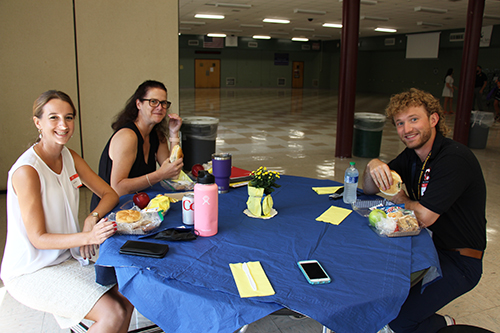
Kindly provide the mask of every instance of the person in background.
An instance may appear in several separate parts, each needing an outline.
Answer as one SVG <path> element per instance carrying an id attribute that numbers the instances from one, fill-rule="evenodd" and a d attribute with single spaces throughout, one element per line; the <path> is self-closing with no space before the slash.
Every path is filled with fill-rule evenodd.
<path id="1" fill-rule="evenodd" d="M 442 94 L 442 97 L 444 97 L 444 104 L 443 108 L 445 114 L 450 113 L 448 114 L 454 114 L 452 105 L 453 101 L 453 93 L 456 88 L 457 90 L 457 88 L 454 84 L 453 74 L 454 72 L 453 68 L 449 68 L 445 76 L 444 81 L 445 85 L 444 86 Z M 449 112 L 447 110 L 449 107 Z"/>
<path id="2" fill-rule="evenodd" d="M 494 101 L 495 117 L 495 121 L 498 122 L 500 121 L 500 78 L 497 78 L 495 82 L 497 88 L 496 89 L 494 96 Z"/>
<path id="3" fill-rule="evenodd" d="M 397 333 L 406 332 L 433 333 L 448 325 L 454 324 L 454 320 L 448 316 L 441 316 L 435 312 L 456 298 L 474 288 L 481 278 L 483 252 L 486 247 L 486 187 L 480 164 L 471 150 L 464 145 L 445 137 L 449 130 L 445 124 L 442 109 L 437 99 L 427 92 L 413 88 L 408 91 L 393 96 L 386 110 L 386 114 L 392 121 L 402 142 L 406 145 L 406 149 L 387 164 L 378 159 L 371 160 L 366 166 L 363 177 L 364 183 L 363 187 L 366 194 L 374 194 L 389 188 L 393 181 L 390 170 L 396 171 L 401 177 L 408 193 L 402 190 L 391 199 L 395 204 L 404 204 L 406 209 L 413 210 L 421 226 L 430 229 L 439 258 L 443 277 L 429 285 L 421 292 L 421 282 L 412 288 L 396 319 L 389 323 L 390 328 Z"/>
<path id="4" fill-rule="evenodd" d="M 183 165 L 182 158 L 170 163 L 169 159 L 170 155 L 168 140 L 172 146 L 180 143 L 179 132 L 183 120 L 176 114 L 167 114 L 170 104 L 167 100 L 167 90 L 163 83 L 150 80 L 142 83 L 128 100 L 126 106 L 117 116 L 112 126 L 114 133 L 109 140 L 102 153 L 99 165 L 99 174 L 120 196 L 145 189 L 165 179 L 178 177 Z M 99 197 L 94 194 L 91 203 L 91 211 L 99 203 Z M 168 129 L 169 136 L 167 141 L 166 133 Z M 157 170 L 156 163 L 160 165 Z"/>
<path id="5" fill-rule="evenodd" d="M 73 326 L 85 318 L 96 322 L 90 327 L 89 332 L 127 332 L 133 308 L 130 302 L 120 294 L 116 285 L 103 286 L 96 284 L 94 265 L 88 261 L 95 253 L 95 246 L 101 243 L 116 232 L 116 223 L 101 218 L 118 203 L 118 197 L 114 190 L 96 174 L 77 153 L 65 146 L 74 133 L 76 110 L 69 96 L 63 92 L 51 90 L 39 96 L 33 105 L 33 119 L 39 133 L 39 140 L 21 155 L 9 171 L 7 193 L 7 237 L 1 270 L 1 277 L 9 293 L 22 304 L 37 310 L 53 313 L 62 329 Z M 83 184 L 102 198 L 95 210 L 86 218 L 81 233 L 78 220 L 79 188 Z"/>
<path id="6" fill-rule="evenodd" d="M 487 84 L 487 77 L 482 71 L 482 67 L 478 65 L 477 64 L 476 71 L 476 75 L 474 92 L 474 96 L 473 109 L 475 105 L 476 107 L 477 108 L 474 110 L 485 111 L 483 104 L 483 99 L 482 101 L 483 94 Z"/>

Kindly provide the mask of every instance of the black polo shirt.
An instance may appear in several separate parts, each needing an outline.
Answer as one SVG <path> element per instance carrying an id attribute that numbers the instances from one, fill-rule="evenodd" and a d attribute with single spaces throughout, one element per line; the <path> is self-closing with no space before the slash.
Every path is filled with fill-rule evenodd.
<path id="1" fill-rule="evenodd" d="M 479 250 L 484 250 L 486 246 L 486 219 L 485 215 L 486 197 L 486 187 L 480 164 L 470 149 L 461 143 L 456 142 L 437 133 L 431 152 L 426 161 L 422 162 L 413 149 L 406 148 L 401 154 L 388 164 L 390 168 L 399 173 L 406 186 L 409 197 L 440 216 L 429 228 L 433 233 L 433 239 L 437 248 L 445 249 L 462 248 L 471 248 Z"/>
<path id="2" fill-rule="evenodd" d="M 482 72 L 480 73 L 476 73 L 475 84 L 475 88 L 481 88 L 483 86 L 484 82 L 487 82 L 487 75 Z"/>

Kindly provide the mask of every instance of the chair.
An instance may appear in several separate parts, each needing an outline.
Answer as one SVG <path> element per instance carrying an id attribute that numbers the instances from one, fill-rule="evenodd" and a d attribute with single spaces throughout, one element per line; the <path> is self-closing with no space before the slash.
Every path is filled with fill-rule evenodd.
<path id="1" fill-rule="evenodd" d="M 451 325 L 453 326 L 448 326 L 439 330 L 438 333 L 495 333 L 489 330 L 474 326 L 464 325 Z"/>
<path id="2" fill-rule="evenodd" d="M 150 326 L 149 326 L 138 329 L 133 330 L 128 332 L 129 333 L 163 333 L 164 331 L 156 325 L 152 325 Z M 89 327 L 83 323 L 80 322 L 79 324 L 70 328 L 71 333 L 85 333 L 88 331 Z"/>

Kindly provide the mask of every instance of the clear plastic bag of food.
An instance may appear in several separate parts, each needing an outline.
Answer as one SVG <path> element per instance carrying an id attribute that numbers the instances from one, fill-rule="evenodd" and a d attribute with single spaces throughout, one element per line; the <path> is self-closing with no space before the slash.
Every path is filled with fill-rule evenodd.
<path id="1" fill-rule="evenodd" d="M 370 226 L 379 236 L 388 237 L 398 237 L 419 235 L 421 228 L 415 216 L 413 211 L 405 209 L 403 205 L 393 205 L 391 206 L 375 207 L 368 216 L 368 221 Z"/>
<path id="2" fill-rule="evenodd" d="M 122 234 L 136 234 L 138 235 L 147 234 L 157 229 L 163 220 L 163 215 L 161 211 L 157 210 L 140 210 L 136 205 L 130 209 L 126 210 L 122 210 L 111 213 L 107 217 L 109 221 L 115 221 L 117 224 L 117 233 Z"/>
<path id="3" fill-rule="evenodd" d="M 177 179 L 170 179 L 162 180 L 160 183 L 162 187 L 168 190 L 173 191 L 190 191 L 194 189 L 194 187 L 195 183 L 193 181 L 182 169 Z"/>

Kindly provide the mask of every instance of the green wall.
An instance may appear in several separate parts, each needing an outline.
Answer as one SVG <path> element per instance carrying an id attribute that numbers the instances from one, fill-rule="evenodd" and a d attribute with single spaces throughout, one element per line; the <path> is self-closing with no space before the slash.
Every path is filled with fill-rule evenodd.
<path id="1" fill-rule="evenodd" d="M 364 92 L 393 94 L 411 87 L 416 87 L 428 91 L 436 96 L 441 96 L 444 83 L 444 77 L 448 68 L 454 68 L 455 86 L 459 85 L 463 46 L 463 42 L 450 42 L 450 33 L 464 32 L 461 30 L 441 31 L 440 40 L 439 54 L 437 59 L 405 59 L 406 49 L 406 35 L 394 35 L 361 39 L 359 48 L 357 82 L 357 90 Z M 500 72 L 500 25 L 494 26 L 489 47 L 479 47 L 478 62 L 486 73 L 494 71 Z M 395 46 L 384 46 L 385 38 L 395 38 Z"/>
<path id="2" fill-rule="evenodd" d="M 194 69 L 194 59 L 221 59 L 221 88 L 226 87 L 226 78 L 236 78 L 236 88 L 248 88 L 263 87 L 267 88 L 278 87 L 278 78 L 285 78 L 286 85 L 281 87 L 291 88 L 292 72 L 292 61 L 303 61 L 305 70 L 304 75 L 304 88 L 314 88 L 313 81 L 320 80 L 322 72 L 322 60 L 325 56 L 321 51 L 322 41 L 312 42 L 294 42 L 285 39 L 255 40 L 251 38 L 238 38 L 238 47 L 226 47 L 218 49 L 203 48 L 203 36 L 187 35 L 181 35 L 179 42 L 180 88 L 190 88 L 194 87 L 195 74 Z M 275 53 L 288 53 L 288 65 L 274 65 Z M 319 50 L 302 50 L 303 46 L 312 49 L 314 43 L 319 46 Z M 199 46 L 188 46 L 188 41 L 198 40 Z M 248 42 L 257 42 L 258 48 L 248 47 Z M 328 80 L 328 75 L 323 75 L 322 80 Z M 328 86 L 328 81 L 323 84 Z"/>
<path id="3" fill-rule="evenodd" d="M 238 37 L 238 47 L 226 47 L 219 49 L 203 48 L 203 36 L 181 35 L 179 39 L 180 88 L 194 88 L 194 59 L 221 59 L 221 88 L 226 88 L 226 78 L 232 77 L 236 79 L 236 88 L 267 88 L 278 87 L 277 82 L 278 78 L 286 78 L 286 89 L 291 87 L 293 61 L 304 61 L 304 88 L 338 89 L 340 54 L 340 41 L 310 41 L 306 43 L 294 42 L 287 39 L 255 40 L 251 38 Z M 454 68 L 455 85 L 459 84 L 462 55 L 463 42 L 449 42 L 450 33 L 463 32 L 463 29 L 441 31 L 439 55 L 437 59 L 405 59 L 406 49 L 406 35 L 402 34 L 395 35 L 389 34 L 378 37 L 360 38 L 359 43 L 357 78 L 357 91 L 362 92 L 391 94 L 413 86 L 430 92 L 436 96 L 441 96 L 445 74 L 448 68 Z M 490 46 L 479 49 L 478 62 L 486 73 L 494 71 L 500 72 L 500 25 L 495 25 L 493 29 Z M 288 65 L 274 65 L 274 53 L 286 53 L 290 56 Z M 394 38 L 394 45 L 385 46 L 386 38 Z M 188 46 L 189 40 L 199 40 L 199 46 Z M 248 42 L 258 42 L 258 47 L 253 48 L 248 46 Z M 319 49 L 313 50 L 314 46 L 319 46 Z"/>

